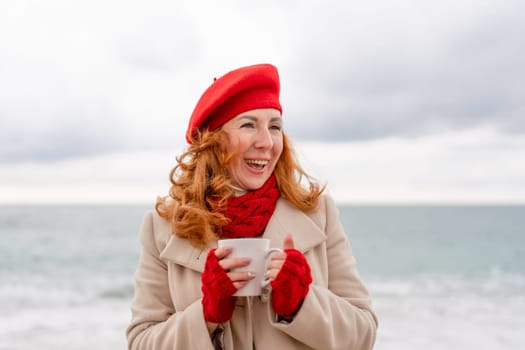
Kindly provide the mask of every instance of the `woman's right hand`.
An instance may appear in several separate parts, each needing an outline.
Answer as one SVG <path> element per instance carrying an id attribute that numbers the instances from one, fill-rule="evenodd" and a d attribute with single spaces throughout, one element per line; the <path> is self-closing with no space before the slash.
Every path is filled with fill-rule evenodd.
<path id="1" fill-rule="evenodd" d="M 249 281 L 255 277 L 255 273 L 252 271 L 234 272 L 230 271 L 250 265 L 251 259 L 247 257 L 228 257 L 232 251 L 232 247 L 224 247 L 218 248 L 214 251 L 220 266 L 226 271 L 227 275 L 230 279 L 237 290 L 245 286 Z"/>
<path id="2" fill-rule="evenodd" d="M 203 272 L 201 277 L 202 283 L 202 292 L 203 296 L 202 301 L 204 315 L 209 331 L 216 328 L 216 324 L 223 323 L 229 321 L 233 315 L 236 299 L 233 295 L 238 289 L 243 287 L 249 280 L 253 278 L 253 273 L 247 272 L 232 272 L 231 269 L 247 266 L 251 260 L 244 258 L 238 258 L 228 257 L 231 253 L 232 249 L 227 247 L 222 247 L 217 249 L 213 249 L 208 253 Z"/>

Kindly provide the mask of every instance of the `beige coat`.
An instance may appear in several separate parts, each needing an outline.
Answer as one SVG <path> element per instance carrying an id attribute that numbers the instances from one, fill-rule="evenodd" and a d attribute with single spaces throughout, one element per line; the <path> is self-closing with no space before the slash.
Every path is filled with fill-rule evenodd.
<path id="1" fill-rule="evenodd" d="M 369 295 L 358 275 L 354 258 L 339 219 L 338 212 L 332 199 L 324 194 L 317 210 L 308 214 L 303 213 L 281 198 L 263 236 L 271 240 L 272 247 L 281 247 L 285 233 L 293 233 L 296 248 L 303 252 L 311 267 L 313 282 L 299 311 L 291 323 L 277 322 L 270 302 L 264 302 L 258 297 L 239 297 L 232 319 L 225 326 L 224 343 L 226 349 L 244 350 L 321 349 L 353 349 L 357 350 L 372 349 L 375 340 L 377 320 L 372 310 Z M 148 212 L 145 217 L 140 236 L 143 248 L 136 276 L 135 296 L 132 305 L 132 320 L 127 330 L 129 349 L 145 350 L 152 349 L 213 349 L 204 319 L 201 301 L 201 275 L 208 249 L 201 250 L 193 247 L 186 241 L 171 234 L 169 223 L 153 212 Z"/>

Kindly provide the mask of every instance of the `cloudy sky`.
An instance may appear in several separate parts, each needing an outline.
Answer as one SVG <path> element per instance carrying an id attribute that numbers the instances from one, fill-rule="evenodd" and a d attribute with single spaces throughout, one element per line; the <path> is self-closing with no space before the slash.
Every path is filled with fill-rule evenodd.
<path id="1" fill-rule="evenodd" d="M 249 2 L 237 0 L 213 1 L 54 0 L 40 1 L 6 0 L 0 2 L 0 203 L 87 202 L 132 202 L 151 203 L 168 189 L 167 175 L 177 154 L 185 147 L 184 134 L 190 113 L 201 93 L 216 77 L 242 65 L 269 62 L 280 68 L 285 128 L 294 141 L 306 169 L 328 185 L 330 192 L 339 202 L 368 203 L 525 203 L 525 47 L 523 43 L 525 2 L 516 0 L 470 1 L 385 0 L 377 1 L 281 1 Z"/>

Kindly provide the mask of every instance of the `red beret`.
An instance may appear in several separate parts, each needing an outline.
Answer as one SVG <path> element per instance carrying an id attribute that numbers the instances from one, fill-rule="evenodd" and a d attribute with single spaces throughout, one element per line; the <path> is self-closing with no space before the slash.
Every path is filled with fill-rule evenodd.
<path id="1" fill-rule="evenodd" d="M 190 119 L 186 136 L 187 141 L 190 143 L 190 136 L 194 136 L 198 129 L 207 129 L 211 131 L 216 129 L 243 112 L 255 109 L 264 108 L 273 108 L 278 109 L 282 114 L 282 108 L 279 101 L 280 85 L 277 68 L 269 64 L 258 64 L 237 69 L 229 72 L 213 82 L 211 86 L 204 92 L 195 107 Z"/>

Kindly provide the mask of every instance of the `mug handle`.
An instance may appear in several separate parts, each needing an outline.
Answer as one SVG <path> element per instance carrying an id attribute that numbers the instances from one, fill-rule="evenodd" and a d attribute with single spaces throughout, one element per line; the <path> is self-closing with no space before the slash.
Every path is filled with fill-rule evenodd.
<path id="1" fill-rule="evenodd" d="M 279 252 L 283 252 L 283 250 L 279 248 L 271 248 L 266 252 L 265 259 L 267 259 L 272 253 Z M 269 277 L 266 277 L 261 283 L 261 287 L 264 288 L 265 288 L 269 285 L 271 281 Z"/>

